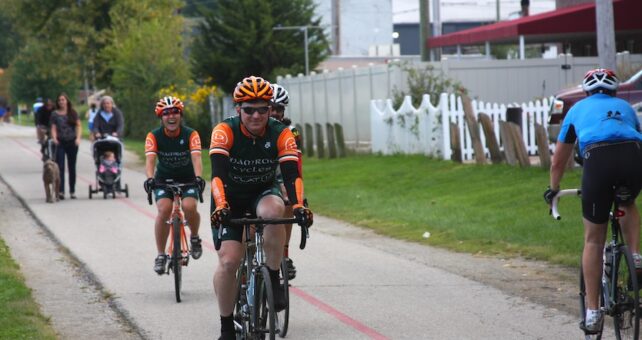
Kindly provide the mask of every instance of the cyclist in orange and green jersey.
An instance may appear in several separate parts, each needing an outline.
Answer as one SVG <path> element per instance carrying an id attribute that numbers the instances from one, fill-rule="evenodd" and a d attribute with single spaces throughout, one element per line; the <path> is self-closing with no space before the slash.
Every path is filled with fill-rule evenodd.
<path id="1" fill-rule="evenodd" d="M 266 219 L 282 218 L 285 212 L 285 205 L 276 176 L 277 166 L 281 169 L 288 198 L 300 225 L 312 225 L 313 213 L 303 205 L 303 183 L 298 168 L 298 156 L 295 138 L 287 126 L 269 117 L 273 92 L 269 83 L 262 78 L 251 76 L 238 83 L 234 93 L 234 99 L 237 115 L 223 121 L 213 129 L 209 153 L 212 164 L 212 196 L 211 217 L 214 242 L 217 246 L 219 261 L 214 277 L 214 285 L 219 307 L 221 322 L 221 340 L 236 339 L 232 314 L 237 293 L 236 272 L 243 256 L 243 227 L 225 225 L 227 217 L 240 218 L 247 212 Z M 285 228 L 281 225 L 266 225 L 264 231 L 264 246 L 271 282 L 276 283 L 279 279 L 279 270 L 285 242 Z M 286 307 L 285 292 L 280 284 L 272 284 L 276 312 Z"/>
<path id="2" fill-rule="evenodd" d="M 147 134 L 145 146 L 147 179 L 144 184 L 145 189 L 148 193 L 155 183 L 162 183 L 169 179 L 179 183 L 198 182 L 198 187 L 189 187 L 183 192 L 182 207 L 191 232 L 190 239 L 193 259 L 201 258 L 202 252 L 201 240 L 198 235 L 200 219 L 197 209 L 198 196 L 205 186 L 205 182 L 202 177 L 201 141 L 198 132 L 181 124 L 184 106 L 180 99 L 170 96 L 159 99 L 155 110 L 156 114 L 161 120 L 162 126 L 152 131 Z M 158 214 L 155 221 L 155 231 L 156 245 L 158 254 L 155 260 L 154 271 L 160 275 L 164 273 L 167 261 L 165 248 L 170 229 L 168 222 L 173 208 L 173 194 L 161 188 L 155 188 L 154 194 L 158 210 Z"/>

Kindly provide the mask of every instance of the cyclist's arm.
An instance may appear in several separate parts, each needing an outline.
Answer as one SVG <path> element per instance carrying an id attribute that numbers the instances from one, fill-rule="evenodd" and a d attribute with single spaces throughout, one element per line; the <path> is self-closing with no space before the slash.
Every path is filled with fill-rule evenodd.
<path id="1" fill-rule="evenodd" d="M 209 154 L 211 162 L 212 177 L 211 184 L 211 191 L 216 207 L 222 207 L 228 204 L 227 203 L 225 189 L 225 181 L 230 168 L 229 150 L 230 150 L 233 144 L 233 133 L 229 125 L 224 123 L 220 123 L 212 130 Z"/>
<path id="2" fill-rule="evenodd" d="M 193 131 L 190 136 L 189 141 L 190 151 L 192 163 L 194 170 L 195 176 L 202 177 L 202 167 L 201 146 L 201 142 L 200 137 L 197 131 Z"/>
<path id="3" fill-rule="evenodd" d="M 569 158 L 572 153 L 574 148 L 574 144 L 565 143 L 558 141 L 556 145 L 555 151 L 553 157 L 550 172 L 550 188 L 554 190 L 560 190 L 560 183 L 567 165 Z"/>
<path id="4" fill-rule="evenodd" d="M 147 178 L 154 177 L 154 172 L 156 163 L 157 153 L 157 143 L 154 135 L 150 132 L 148 133 L 146 138 L 145 145 L 146 164 L 145 169 Z"/>
<path id="5" fill-rule="evenodd" d="M 303 187 L 303 181 L 299 169 L 299 161 L 298 150 L 294 136 L 289 129 L 284 129 L 281 133 L 277 141 L 279 161 L 284 184 L 287 192 L 288 198 L 293 207 L 302 206 L 304 194 Z"/>

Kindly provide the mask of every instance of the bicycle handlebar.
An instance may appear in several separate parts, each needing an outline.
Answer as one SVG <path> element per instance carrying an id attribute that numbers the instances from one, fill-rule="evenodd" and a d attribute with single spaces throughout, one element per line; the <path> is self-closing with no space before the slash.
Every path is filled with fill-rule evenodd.
<path id="1" fill-rule="evenodd" d="M 226 222 L 231 225 L 242 226 L 252 224 L 256 225 L 277 224 L 293 224 L 298 222 L 297 218 L 293 217 L 291 218 L 277 218 L 273 219 L 253 218 L 244 218 L 230 219 Z M 301 237 L 299 249 L 303 250 L 306 245 L 307 238 L 309 238 L 309 231 L 307 226 L 301 226 Z"/>
<path id="2" fill-rule="evenodd" d="M 175 193 L 178 188 L 182 193 L 182 189 L 186 187 L 194 186 L 198 188 L 198 183 L 194 181 L 195 182 L 177 183 L 156 183 L 152 185 L 147 193 L 147 197 L 149 205 L 152 205 L 152 193 L 153 189 L 160 188 L 165 188 Z M 202 190 L 198 190 L 198 195 L 200 203 L 204 203 L 203 202 Z"/>
<path id="3" fill-rule="evenodd" d="M 572 195 L 579 196 L 581 195 L 581 190 L 579 189 L 565 189 L 559 191 L 552 201 L 550 214 L 557 220 L 561 219 L 560 213 L 559 215 L 558 207 L 559 199 L 563 196 L 568 196 Z"/>

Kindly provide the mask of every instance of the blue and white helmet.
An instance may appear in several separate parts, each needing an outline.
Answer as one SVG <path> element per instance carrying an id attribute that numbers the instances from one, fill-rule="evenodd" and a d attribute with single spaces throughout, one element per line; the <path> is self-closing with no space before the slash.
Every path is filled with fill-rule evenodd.
<path id="1" fill-rule="evenodd" d="M 273 96 L 271 100 L 274 104 L 277 104 L 283 106 L 287 106 L 289 102 L 289 98 L 287 90 L 284 87 L 277 84 L 271 84 L 270 86 L 272 87 L 273 91 Z"/>

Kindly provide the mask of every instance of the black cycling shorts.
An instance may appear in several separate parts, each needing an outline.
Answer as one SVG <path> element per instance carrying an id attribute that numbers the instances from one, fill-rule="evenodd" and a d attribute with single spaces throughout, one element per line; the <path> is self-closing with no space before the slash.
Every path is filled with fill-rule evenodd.
<path id="1" fill-rule="evenodd" d="M 634 141 L 600 145 L 596 147 L 588 146 L 582 155 L 584 160 L 582 182 L 582 203 L 583 217 L 592 222 L 598 224 L 607 223 L 614 197 L 614 187 L 621 186 L 627 187 L 630 195 L 628 200 L 619 203 L 626 205 L 633 203 L 639 193 L 642 186 L 642 144 Z"/>
<path id="2" fill-rule="evenodd" d="M 247 217 L 245 216 L 248 211 L 250 214 L 249 218 L 256 218 L 256 211 L 259 202 L 264 196 L 273 195 L 282 198 L 281 192 L 279 187 L 276 185 L 269 188 L 258 195 L 255 198 L 247 200 L 238 200 L 230 199 L 228 203 L 230 207 L 230 214 L 232 219 Z M 214 244 L 216 244 L 219 237 L 219 231 L 221 234 L 221 242 L 231 240 L 242 242 L 243 236 L 243 226 L 229 226 L 223 225 L 221 230 L 213 226 L 211 227 Z M 212 202 L 212 210 L 214 208 Z"/>

